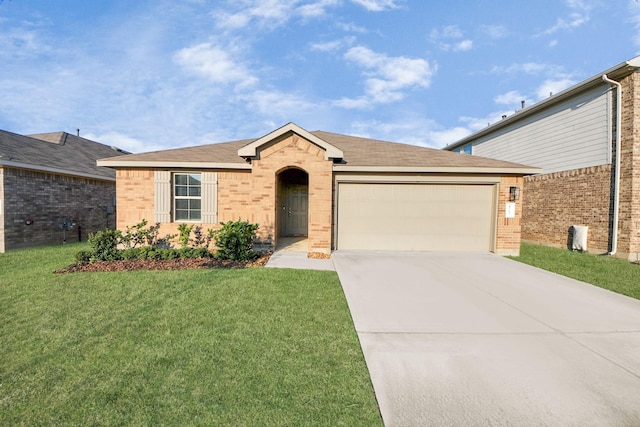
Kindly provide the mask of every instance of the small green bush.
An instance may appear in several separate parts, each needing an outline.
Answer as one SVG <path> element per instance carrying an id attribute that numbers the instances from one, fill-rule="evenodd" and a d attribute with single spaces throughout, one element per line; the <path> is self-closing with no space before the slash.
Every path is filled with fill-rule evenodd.
<path id="1" fill-rule="evenodd" d="M 221 222 L 222 227 L 212 232 L 216 244 L 217 250 L 215 254 L 215 259 L 234 260 L 249 260 L 255 258 L 256 254 L 253 250 L 253 241 L 255 238 L 257 229 L 259 228 L 259 224 L 252 224 L 246 221 L 235 221 Z"/>
<path id="2" fill-rule="evenodd" d="M 84 250 L 77 252 L 75 256 L 76 261 L 81 262 L 90 262 L 91 260 L 92 255 L 92 251 Z"/>
<path id="3" fill-rule="evenodd" d="M 188 225 L 184 223 L 183 223 L 178 226 L 179 233 L 178 240 L 182 248 L 184 248 L 188 247 L 191 240 L 190 237 L 191 232 L 193 228 L 193 225 Z"/>
<path id="4" fill-rule="evenodd" d="M 88 240 L 91 246 L 91 252 L 90 261 L 109 261 L 121 259 L 120 252 L 118 249 L 118 245 L 123 234 L 118 230 L 105 229 L 89 235 Z"/>
<path id="5" fill-rule="evenodd" d="M 211 258 L 212 256 L 211 252 L 207 248 L 197 247 L 185 247 L 178 250 L 179 256 L 182 258 Z"/>

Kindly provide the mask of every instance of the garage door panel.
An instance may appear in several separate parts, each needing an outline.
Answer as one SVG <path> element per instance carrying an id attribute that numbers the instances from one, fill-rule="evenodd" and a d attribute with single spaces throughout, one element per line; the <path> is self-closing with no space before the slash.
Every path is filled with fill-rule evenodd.
<path id="1" fill-rule="evenodd" d="M 488 251 L 492 249 L 494 222 L 494 199 L 495 187 L 491 185 L 443 184 L 402 184 L 340 183 L 338 194 L 338 249 L 411 250 L 471 251 Z"/>

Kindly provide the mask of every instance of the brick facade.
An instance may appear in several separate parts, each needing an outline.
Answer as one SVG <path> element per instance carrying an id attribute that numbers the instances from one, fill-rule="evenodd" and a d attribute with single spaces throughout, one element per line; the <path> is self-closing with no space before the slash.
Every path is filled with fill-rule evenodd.
<path id="1" fill-rule="evenodd" d="M 588 248 L 590 252 L 603 253 L 609 251 L 609 239 L 612 195 L 611 186 L 611 165 L 604 165 L 595 167 L 524 177 L 524 194 L 522 239 L 557 247 L 568 247 L 570 235 L 570 227 L 574 225 L 588 226 Z"/>
<path id="2" fill-rule="evenodd" d="M 259 224 L 258 237 L 265 244 L 273 247 L 282 233 L 280 229 L 279 207 L 283 204 L 283 172 L 293 168 L 303 171 L 308 175 L 308 250 L 310 254 L 329 254 L 333 247 L 335 191 L 333 161 L 325 158 L 326 151 L 295 133 L 287 133 L 264 145 L 252 161 L 252 170 L 209 170 L 217 173 L 217 221 L 224 222 L 240 219 Z M 169 170 L 119 167 L 117 171 L 118 228 L 122 230 L 145 219 L 153 224 L 155 218 L 154 177 L 156 170 Z M 496 252 L 505 255 L 519 254 L 522 207 L 522 200 L 516 201 L 516 218 L 505 218 L 505 205 L 509 197 L 509 186 L 523 187 L 523 179 L 519 176 L 508 176 L 500 178 L 498 197 L 498 220 L 496 226 Z M 159 235 L 177 234 L 178 223 L 162 223 Z M 219 224 L 199 224 L 205 229 L 219 227 Z M 177 169 L 172 172 L 186 172 Z"/>
<path id="3" fill-rule="evenodd" d="M 38 171 L 4 167 L 1 171 L 0 197 L 2 201 L 2 228 L 0 228 L 0 240 L 4 245 L 0 251 L 46 244 L 62 243 L 65 236 L 62 225 L 66 218 L 74 220 L 75 226 L 65 234 L 68 242 L 77 242 L 79 228 L 81 233 L 81 240 L 86 240 L 88 234 L 107 228 L 115 228 L 115 215 L 113 202 L 116 195 L 114 182 L 47 173 Z"/>
<path id="4" fill-rule="evenodd" d="M 223 222 L 240 219 L 259 224 L 258 236 L 260 240 L 271 246 L 276 244 L 278 236 L 278 173 L 291 168 L 299 168 L 309 175 L 308 208 L 308 236 L 309 252 L 331 253 L 331 241 L 332 162 L 325 159 L 323 150 L 303 138 L 293 134 L 266 147 L 259 153 L 259 157 L 252 161 L 252 171 L 218 171 L 217 195 L 218 205 L 218 221 Z M 118 228 L 122 230 L 145 219 L 152 223 L 154 218 L 154 170 L 118 169 L 117 174 Z M 160 235 L 177 234 L 178 223 L 161 224 Z M 218 228 L 220 224 L 201 224 L 204 229 Z"/>
<path id="5" fill-rule="evenodd" d="M 520 251 L 522 222 L 523 201 L 527 196 L 526 191 L 523 191 L 523 177 L 519 176 L 507 177 L 501 177 L 499 186 L 496 237 L 495 253 L 502 255 L 518 256 Z M 506 203 L 510 201 L 510 186 L 520 188 L 521 192 L 519 199 L 515 202 L 515 218 L 506 218 Z"/>
<path id="6" fill-rule="evenodd" d="M 640 116 L 640 74 L 633 73 L 621 81 L 623 94 L 622 99 L 621 165 L 620 204 L 619 222 L 618 250 L 622 255 L 626 255 L 631 260 L 637 261 L 640 257 Z"/>

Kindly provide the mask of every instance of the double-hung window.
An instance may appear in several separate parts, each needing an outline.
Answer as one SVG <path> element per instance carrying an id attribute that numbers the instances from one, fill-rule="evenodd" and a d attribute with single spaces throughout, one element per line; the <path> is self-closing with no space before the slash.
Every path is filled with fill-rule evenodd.
<path id="1" fill-rule="evenodd" d="M 202 215 L 202 178 L 200 173 L 174 173 L 173 178 L 173 185 L 174 221 L 201 221 Z"/>

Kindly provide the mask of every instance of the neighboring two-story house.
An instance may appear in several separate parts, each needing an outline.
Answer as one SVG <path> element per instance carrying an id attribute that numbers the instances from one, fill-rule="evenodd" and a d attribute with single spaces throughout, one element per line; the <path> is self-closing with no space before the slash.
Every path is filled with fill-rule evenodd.
<path id="1" fill-rule="evenodd" d="M 544 100 L 523 109 L 482 130 L 446 147 L 445 150 L 521 163 L 542 168 L 544 173 L 524 178 L 523 228 L 522 235 L 523 240 L 561 247 L 571 243 L 572 226 L 588 226 L 588 251 L 613 254 L 633 260 L 640 259 L 640 73 L 640 56 L 613 67 Z"/>

